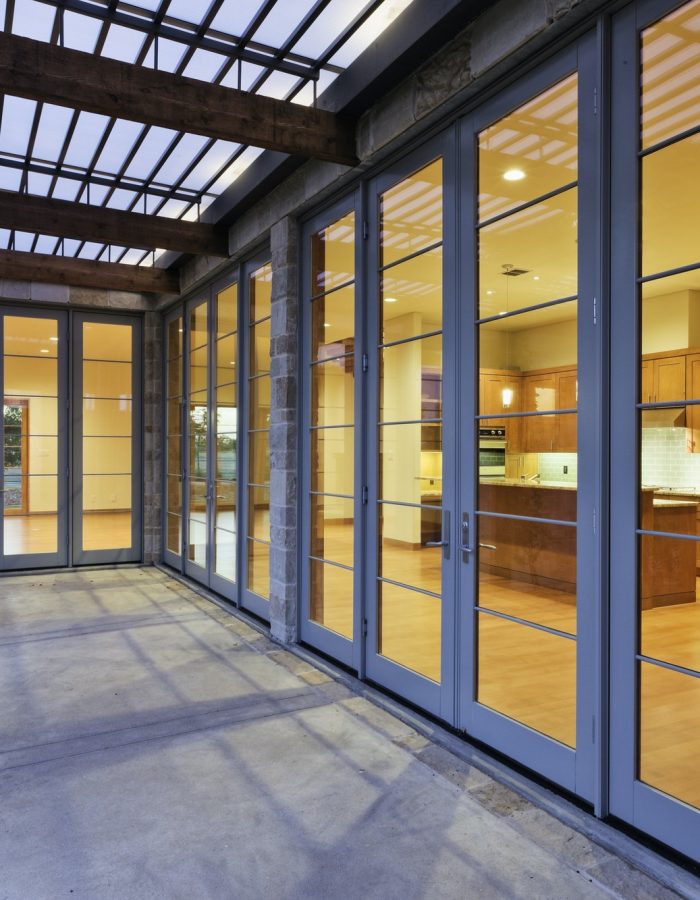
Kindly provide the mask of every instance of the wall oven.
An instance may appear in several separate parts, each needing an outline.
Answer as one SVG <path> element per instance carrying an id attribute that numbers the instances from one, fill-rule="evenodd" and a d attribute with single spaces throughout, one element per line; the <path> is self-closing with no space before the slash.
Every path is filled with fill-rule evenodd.
<path id="1" fill-rule="evenodd" d="M 506 472 L 506 429 L 503 427 L 479 428 L 479 478 L 498 479 L 504 479 Z"/>

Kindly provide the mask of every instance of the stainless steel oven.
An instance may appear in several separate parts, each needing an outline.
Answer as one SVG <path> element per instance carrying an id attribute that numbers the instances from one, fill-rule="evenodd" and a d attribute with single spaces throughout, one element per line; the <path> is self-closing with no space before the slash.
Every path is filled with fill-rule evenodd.
<path id="1" fill-rule="evenodd" d="M 506 427 L 479 428 L 479 478 L 504 479 L 506 472 L 505 456 L 506 452 Z"/>

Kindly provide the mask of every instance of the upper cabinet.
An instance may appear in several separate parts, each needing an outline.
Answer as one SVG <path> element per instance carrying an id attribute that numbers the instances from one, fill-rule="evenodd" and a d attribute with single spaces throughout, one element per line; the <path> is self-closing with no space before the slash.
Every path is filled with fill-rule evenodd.
<path id="1" fill-rule="evenodd" d="M 641 403 L 655 403 L 679 401 L 686 400 L 686 355 L 675 355 L 643 359 L 641 370 Z"/>

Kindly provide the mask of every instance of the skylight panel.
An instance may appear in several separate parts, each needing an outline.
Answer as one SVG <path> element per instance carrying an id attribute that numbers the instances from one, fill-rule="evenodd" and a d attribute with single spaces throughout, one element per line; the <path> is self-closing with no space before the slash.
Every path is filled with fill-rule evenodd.
<path id="1" fill-rule="evenodd" d="M 14 34 L 46 42 L 50 41 L 57 10 L 33 0 L 16 0 L 12 26 L 12 30 Z"/>
<path id="2" fill-rule="evenodd" d="M 80 240 L 69 238 L 62 239 L 62 247 L 58 249 L 62 250 L 62 254 L 68 257 L 74 257 L 82 243 Z"/>
<path id="3" fill-rule="evenodd" d="M 175 219 L 180 217 L 190 205 L 183 201 L 171 199 L 166 201 L 159 211 L 158 214 L 165 217 Z"/>
<path id="4" fill-rule="evenodd" d="M 64 14 L 63 33 L 65 47 L 83 52 L 94 53 L 98 37 L 103 24 L 97 19 L 72 12 L 67 10 Z"/>
<path id="5" fill-rule="evenodd" d="M 56 249 L 59 240 L 57 237 L 53 236 L 40 235 L 35 246 L 35 253 L 52 254 Z"/>
<path id="6" fill-rule="evenodd" d="M 251 87 L 266 70 L 262 67 L 255 64 L 244 62 L 237 62 L 235 66 L 221 79 L 221 85 L 233 88 L 238 90 L 240 80 L 240 90 L 248 91 Z"/>
<path id="7" fill-rule="evenodd" d="M 182 176 L 198 154 L 207 143 L 209 139 L 204 136 L 191 134 L 185 134 L 172 150 L 155 176 L 155 180 L 162 183 L 171 185 Z"/>
<path id="8" fill-rule="evenodd" d="M 188 77 L 194 78 L 208 82 L 214 82 L 217 74 L 227 59 L 220 54 L 198 49 L 195 53 L 182 74 Z"/>
<path id="9" fill-rule="evenodd" d="M 96 168 L 104 172 L 115 173 L 120 171 L 135 143 L 140 134 L 145 130 L 146 126 L 135 122 L 120 119 L 115 122 L 114 126 L 100 155 Z"/>
<path id="10" fill-rule="evenodd" d="M 171 0 L 166 13 L 167 16 L 177 18 L 197 25 L 201 24 L 202 20 L 208 9 L 210 4 L 207 2 L 193 2 L 193 0 Z"/>
<path id="11" fill-rule="evenodd" d="M 14 236 L 14 249 L 21 251 L 30 251 L 34 241 L 34 234 L 20 231 L 15 231 Z"/>
<path id="12" fill-rule="evenodd" d="M 217 30 L 229 35 L 239 37 L 244 34 L 255 15 L 260 5 L 260 0 L 224 0 L 223 4 L 212 23 L 212 29 Z"/>
<path id="13" fill-rule="evenodd" d="M 144 179 L 149 177 L 178 133 L 171 129 L 152 125 L 148 130 L 139 148 L 125 173 L 126 177 Z"/>
<path id="14" fill-rule="evenodd" d="M 201 190 L 207 182 L 216 177 L 224 166 L 230 159 L 234 152 L 239 149 L 241 145 L 225 141 L 217 141 L 183 182 L 181 187 L 191 190 Z"/>
<path id="15" fill-rule="evenodd" d="M 174 73 L 178 68 L 187 50 L 187 46 L 182 43 L 168 40 L 163 38 L 158 38 L 158 70 Z M 151 42 L 149 49 L 144 60 L 145 67 L 155 68 L 155 42 Z"/>
<path id="16" fill-rule="evenodd" d="M 386 0 L 382 4 L 339 50 L 329 62 L 342 67 L 347 67 L 366 49 L 374 42 L 385 29 L 389 27 L 402 12 L 412 4 L 413 0 Z"/>
<path id="17" fill-rule="evenodd" d="M 86 242 L 80 250 L 77 257 L 85 259 L 95 260 L 104 247 L 103 243 Z"/>
<path id="18" fill-rule="evenodd" d="M 89 186 L 89 193 L 87 188 L 83 190 L 80 195 L 81 202 L 88 203 L 88 192 L 89 194 L 89 203 L 92 205 L 102 205 L 109 191 L 109 187 L 100 184 L 90 183 Z"/>
<path id="19" fill-rule="evenodd" d="M 2 122 L 0 126 L 0 152 L 13 153 L 22 156 L 26 155 L 34 116 L 37 103 L 33 101 L 5 95 L 2 113 Z"/>
<path id="20" fill-rule="evenodd" d="M 138 264 L 143 256 L 143 249 L 129 249 L 120 260 L 120 263 L 130 265 L 138 265 Z"/>
<path id="21" fill-rule="evenodd" d="M 131 206 L 138 197 L 137 193 L 119 188 L 117 188 L 107 202 L 106 206 L 113 209 L 126 210 Z"/>
<path id="22" fill-rule="evenodd" d="M 51 176 L 44 174 L 32 172 L 29 172 L 27 178 L 27 188 L 29 193 L 45 197 L 48 195 L 52 180 Z"/>
<path id="23" fill-rule="evenodd" d="M 109 121 L 108 117 L 89 112 L 80 112 L 65 158 L 66 165 L 84 168 L 91 164 Z"/>
<path id="24" fill-rule="evenodd" d="M 216 182 L 212 185 L 210 189 L 213 194 L 220 194 L 236 180 L 264 150 L 261 148 L 251 146 L 246 148 L 233 162 Z"/>
<path id="25" fill-rule="evenodd" d="M 58 178 L 52 194 L 53 198 L 73 201 L 75 200 L 80 186 L 80 182 L 70 179 L 62 178 Z"/>
<path id="26" fill-rule="evenodd" d="M 18 191 L 21 184 L 21 171 L 19 170 L 0 165 L 0 189 Z"/>
<path id="27" fill-rule="evenodd" d="M 318 59 L 322 54 L 352 22 L 362 11 L 370 5 L 367 0 L 331 0 L 330 4 L 323 10 L 292 49 L 296 53 Z"/>
<path id="28" fill-rule="evenodd" d="M 74 114 L 73 110 L 63 107 L 55 106 L 51 104 L 44 104 L 41 115 L 33 150 L 33 155 L 40 159 L 55 161 L 58 160 L 69 126 Z"/>
<path id="29" fill-rule="evenodd" d="M 263 43 L 278 48 L 285 44 L 307 14 L 315 4 L 315 0 L 278 0 L 253 37 L 253 41 Z"/>
<path id="30" fill-rule="evenodd" d="M 274 71 L 265 81 L 256 93 L 261 95 L 278 99 L 284 99 L 289 93 L 299 82 L 299 78 L 290 74 L 279 71 Z"/>
<path id="31" fill-rule="evenodd" d="M 135 62 L 144 43 L 145 35 L 141 32 L 134 29 L 112 24 L 109 28 L 102 52 L 102 56 L 130 63 Z"/>
<path id="32" fill-rule="evenodd" d="M 161 4 L 161 0 L 130 0 L 129 5 L 132 7 L 138 8 L 150 12 L 154 12 L 158 10 Z"/>
<path id="33" fill-rule="evenodd" d="M 102 261 L 116 261 L 121 254 L 125 252 L 127 248 L 119 245 L 106 245 L 98 258 Z"/>
<path id="34" fill-rule="evenodd" d="M 9 244 L 10 232 L 8 229 L 0 229 L 0 245 L 3 249 L 7 249 Z"/>

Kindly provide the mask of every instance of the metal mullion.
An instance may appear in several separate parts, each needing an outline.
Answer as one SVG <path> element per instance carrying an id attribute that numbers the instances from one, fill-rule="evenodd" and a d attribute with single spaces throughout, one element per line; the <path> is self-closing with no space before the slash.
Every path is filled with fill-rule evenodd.
<path id="1" fill-rule="evenodd" d="M 697 679 L 700 679 L 700 672 L 686 667 L 653 657 L 650 657 L 639 652 L 636 656 L 637 661 L 653 665 L 673 671 L 677 673 Z"/>
<path id="2" fill-rule="evenodd" d="M 423 333 L 385 343 L 378 344 L 378 349 L 385 349 L 405 345 L 416 341 L 434 337 L 441 337 L 443 334 L 443 330 L 442 329 Z"/>
<path id="3" fill-rule="evenodd" d="M 694 399 L 690 400 L 665 401 L 650 403 L 637 403 L 636 408 L 641 411 L 660 409 L 681 409 L 690 406 L 695 406 L 700 405 L 700 400 Z"/>
<path id="4" fill-rule="evenodd" d="M 548 200 L 558 196 L 561 194 L 578 187 L 578 178 L 564 185 L 519 205 L 511 208 L 504 212 L 495 215 L 477 224 L 477 232 L 491 225 Z"/>
<path id="5" fill-rule="evenodd" d="M 563 409 L 556 409 L 548 411 L 516 412 L 512 413 L 498 412 L 477 415 L 475 418 L 478 421 L 487 420 L 495 418 L 522 419 L 527 418 L 542 417 L 558 415 L 565 415 L 578 414 L 578 408 L 567 408 Z"/>
<path id="6" fill-rule="evenodd" d="M 653 537 L 660 537 L 666 539 L 677 539 L 695 542 L 700 541 L 700 535 L 693 535 L 681 533 L 658 531 L 648 529 L 636 528 L 636 534 L 640 536 Z M 691 503 L 694 501 L 685 501 Z"/>
<path id="7" fill-rule="evenodd" d="M 578 521 L 571 521 L 537 517 L 522 515 L 492 512 L 485 510 L 481 510 L 477 508 L 475 511 L 475 515 L 480 518 L 493 518 L 508 521 L 520 521 L 535 524 L 541 524 L 561 526 L 567 527 L 575 529 L 578 527 Z M 525 482 L 523 484 L 527 485 L 529 483 Z"/>
<path id="8" fill-rule="evenodd" d="M 378 271 L 380 274 L 396 267 L 406 262 L 417 258 L 444 245 L 444 239 L 440 239 L 432 244 L 411 253 L 397 260 L 382 266 L 379 266 Z"/>
<path id="9" fill-rule="evenodd" d="M 346 564 L 341 563 L 321 557 L 315 556 L 313 554 L 309 554 L 308 559 L 319 563 L 331 565 L 349 572 L 354 572 L 354 566 L 349 566 Z"/>
<path id="10" fill-rule="evenodd" d="M 696 135 L 700 132 L 700 123 L 679 133 L 648 147 L 640 149 L 638 153 L 639 158 L 641 159 L 652 154 Z"/>
<path id="11" fill-rule="evenodd" d="M 502 320 L 530 312 L 537 311 L 570 302 L 578 300 L 578 294 L 575 294 L 560 298 L 506 312 L 476 319 L 474 324 L 480 325 Z"/>
<path id="12" fill-rule="evenodd" d="M 377 575 L 377 582 L 384 583 L 408 590 L 442 601 L 442 594 L 438 594 L 419 587 L 396 581 L 385 577 L 381 575 Z"/>
<path id="13" fill-rule="evenodd" d="M 577 642 L 577 635 L 566 632 L 546 626 L 532 621 L 508 614 L 480 605 L 476 607 L 477 612 L 506 620 L 518 624 L 544 632 L 551 635 L 560 637 Z"/>
<path id="14" fill-rule="evenodd" d="M 381 499 L 377 498 L 376 503 L 380 505 L 399 506 L 414 509 L 420 509 L 441 511 L 443 507 L 441 502 L 440 506 L 415 503 L 404 501 Z"/>
<path id="15" fill-rule="evenodd" d="M 340 360 L 345 360 L 353 358 L 355 354 L 353 350 L 353 352 L 343 354 L 336 356 L 320 359 L 310 361 L 309 366 L 311 368 L 315 367 L 331 362 L 336 362 Z"/>
<path id="16" fill-rule="evenodd" d="M 442 422 L 442 417 L 435 419 L 426 419 L 386 421 L 381 420 L 377 422 L 378 427 L 401 425 L 439 424 Z"/>
<path id="17" fill-rule="evenodd" d="M 642 275 L 637 278 L 637 284 L 641 285 L 678 274 L 683 274 L 700 269 L 700 262 L 697 262 L 647 275 Z"/>
<path id="18" fill-rule="evenodd" d="M 335 493 L 309 490 L 309 495 L 316 497 L 329 497 L 339 499 L 354 500 L 354 495 L 347 495 Z"/>
<path id="19" fill-rule="evenodd" d="M 357 278 L 354 277 L 347 281 L 323 291 L 316 293 L 309 297 L 309 302 L 312 303 L 319 299 L 324 298 L 329 295 L 336 293 L 341 290 L 354 285 Z"/>
<path id="20" fill-rule="evenodd" d="M 309 432 L 317 432 L 322 431 L 344 429 L 351 428 L 355 427 L 354 422 L 349 424 L 329 425 L 309 425 Z"/>

